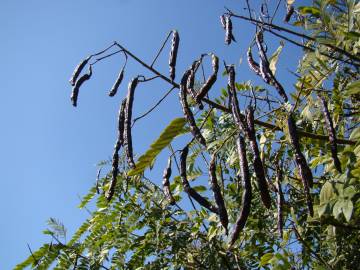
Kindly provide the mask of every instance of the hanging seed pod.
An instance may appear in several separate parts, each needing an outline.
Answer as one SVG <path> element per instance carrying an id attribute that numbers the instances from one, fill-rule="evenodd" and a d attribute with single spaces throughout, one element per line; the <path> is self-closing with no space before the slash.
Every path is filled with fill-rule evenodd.
<path id="1" fill-rule="evenodd" d="M 284 19 L 284 22 L 288 23 L 290 21 L 291 17 L 292 16 L 294 12 L 294 8 L 293 5 L 287 5 L 287 12 Z"/>
<path id="2" fill-rule="evenodd" d="M 187 93 L 191 93 L 190 94 L 195 101 L 197 93 L 194 88 L 195 74 L 195 69 L 193 68 L 191 68 L 189 76 L 187 80 Z M 205 107 L 204 106 L 200 100 L 198 103 L 198 105 L 200 110 L 201 110 Z"/>
<path id="3" fill-rule="evenodd" d="M 123 79 L 124 75 L 124 67 L 123 67 L 118 75 L 118 76 L 108 95 L 111 97 L 115 96 L 120 85 Z"/>
<path id="4" fill-rule="evenodd" d="M 126 104 L 127 100 L 123 98 L 123 100 L 120 107 L 118 115 L 118 135 L 117 140 L 115 144 L 114 149 L 112 160 L 112 168 L 111 175 L 112 177 L 109 189 L 105 196 L 106 196 L 107 200 L 110 201 L 114 194 L 117 180 L 117 177 L 119 172 L 118 167 L 119 159 L 119 155 L 118 153 L 121 147 L 124 143 L 124 128 L 125 116 Z"/>
<path id="5" fill-rule="evenodd" d="M 77 106 L 77 102 L 79 90 L 82 84 L 86 81 L 90 79 L 92 74 L 92 68 L 93 67 L 89 66 L 88 71 L 89 72 L 85 74 L 78 79 L 75 84 L 72 91 L 71 98 L 72 104 L 75 108 Z"/>
<path id="6" fill-rule="evenodd" d="M 237 149 L 239 157 L 240 173 L 242 181 L 243 190 L 242 199 L 242 208 L 239 216 L 235 224 L 233 232 L 230 239 L 230 246 L 232 246 L 238 238 L 241 232 L 245 226 L 247 220 L 250 213 L 252 194 L 251 187 L 251 183 L 249 170 L 246 152 L 246 147 L 244 138 L 240 134 L 236 140 L 237 144 Z"/>
<path id="7" fill-rule="evenodd" d="M 226 30 L 226 19 L 225 15 L 221 15 L 220 17 L 220 21 L 223 29 Z"/>
<path id="8" fill-rule="evenodd" d="M 266 208 L 271 208 L 271 198 L 269 192 L 267 181 L 265 175 L 265 171 L 261 160 L 255 133 L 254 120 L 254 112 L 253 107 L 249 106 L 246 111 L 246 119 L 247 125 L 246 136 L 249 141 L 250 145 L 253 155 L 253 164 L 256 177 L 258 185 L 260 191 L 261 199 Z"/>
<path id="9" fill-rule="evenodd" d="M 212 54 L 212 64 L 213 72 L 211 75 L 203 85 L 196 96 L 195 100 L 199 105 L 199 103 L 206 95 L 216 81 L 217 77 L 217 76 L 219 65 L 218 61 L 219 63 L 218 57 L 214 54 Z"/>
<path id="10" fill-rule="evenodd" d="M 166 198 L 172 206 L 173 205 L 175 204 L 175 200 L 171 192 L 170 187 L 170 179 L 172 171 L 171 168 L 171 157 L 169 157 L 167 166 L 164 171 L 163 174 L 163 183 L 162 181 L 163 186 L 163 190 Z"/>
<path id="11" fill-rule="evenodd" d="M 74 86 L 79 76 L 83 69 L 86 65 L 90 59 L 91 57 L 92 56 L 88 56 L 88 57 L 84 59 L 78 64 L 73 73 L 69 81 L 72 86 Z"/>
<path id="12" fill-rule="evenodd" d="M 225 19 L 225 43 L 226 45 L 230 45 L 232 40 L 233 41 L 236 42 L 236 41 L 232 33 L 232 22 L 230 16 L 226 16 Z"/>
<path id="13" fill-rule="evenodd" d="M 304 156 L 301 151 L 298 137 L 297 132 L 295 121 L 291 113 L 288 117 L 287 121 L 289 133 L 290 141 L 294 149 L 295 155 L 295 161 L 297 165 L 302 182 L 306 198 L 308 208 L 309 212 L 310 215 L 313 216 L 313 207 L 312 200 L 310 192 L 310 187 L 314 186 L 313 185 L 313 178 L 312 173 L 308 165 Z"/>
<path id="14" fill-rule="evenodd" d="M 190 185 L 187 179 L 186 166 L 186 161 L 188 153 L 188 144 L 182 151 L 180 157 L 180 175 L 183 187 L 185 192 L 202 206 L 212 212 L 218 214 L 218 209 L 213 205 L 205 198 L 198 193 L 197 191 L 190 187 Z"/>
<path id="15" fill-rule="evenodd" d="M 177 54 L 180 40 L 178 32 L 175 30 L 173 30 L 172 33 L 173 33 L 171 45 L 171 49 L 169 59 L 170 77 L 171 80 L 173 81 L 175 78 L 175 69 L 177 57 Z"/>
<path id="16" fill-rule="evenodd" d="M 288 102 L 288 98 L 286 93 L 283 87 L 278 81 L 271 71 L 269 62 L 266 53 L 263 42 L 263 35 L 262 31 L 259 31 L 256 35 L 256 43 L 258 48 L 260 60 L 259 69 L 261 76 L 265 83 L 269 84 L 274 86 L 278 93 L 284 100 L 286 102 Z"/>
<path id="17" fill-rule="evenodd" d="M 134 97 L 134 93 L 137 85 L 138 83 L 138 77 L 134 77 L 131 81 L 128 86 L 127 101 L 126 103 L 125 118 L 124 138 L 125 150 L 127 157 L 128 163 L 131 168 L 135 168 L 135 163 L 133 157 L 133 152 L 132 139 L 131 130 L 132 110 Z"/>
<path id="18" fill-rule="evenodd" d="M 284 198 L 282 189 L 281 184 L 283 177 L 283 173 L 278 160 L 277 160 L 275 165 L 276 167 L 276 175 L 277 195 L 277 218 L 278 218 L 277 222 L 277 226 L 278 232 L 281 238 L 283 237 L 283 210 Z"/>
<path id="19" fill-rule="evenodd" d="M 254 61 L 252 54 L 251 47 L 249 47 L 247 53 L 247 58 L 248 64 L 251 70 L 255 72 L 258 76 L 262 76 L 261 75 L 259 64 Z"/>
<path id="20" fill-rule="evenodd" d="M 180 87 L 180 102 L 182 106 L 183 112 L 189 124 L 191 133 L 197 140 L 201 144 L 206 147 L 206 140 L 205 140 L 196 124 L 193 114 L 190 108 L 189 107 L 187 100 L 187 88 L 186 90 L 187 80 L 190 73 L 190 69 L 188 69 L 184 74 L 181 80 Z"/>
<path id="21" fill-rule="evenodd" d="M 216 155 L 213 155 L 209 166 L 209 172 L 211 188 L 213 192 L 216 204 L 218 209 L 220 221 L 226 232 L 226 236 L 228 233 L 228 216 L 224 200 L 221 191 L 220 187 L 217 180 L 216 173 Z"/>
<path id="22" fill-rule="evenodd" d="M 336 132 L 333 123 L 330 113 L 328 109 L 327 103 L 324 97 L 320 96 L 320 100 L 323 108 L 323 112 L 325 120 L 326 127 L 328 132 L 329 139 L 331 152 L 335 168 L 337 169 L 339 173 L 342 173 L 341 164 L 341 163 L 338 157 L 337 145 Z"/>

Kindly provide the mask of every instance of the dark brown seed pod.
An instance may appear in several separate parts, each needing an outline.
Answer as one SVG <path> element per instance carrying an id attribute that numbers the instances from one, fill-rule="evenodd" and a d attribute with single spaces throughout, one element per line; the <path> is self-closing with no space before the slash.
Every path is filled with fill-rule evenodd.
<path id="1" fill-rule="evenodd" d="M 221 191 L 221 189 L 218 183 L 216 175 L 216 155 L 213 155 L 210 162 L 209 167 L 209 172 L 211 188 L 213 192 L 216 204 L 218 209 L 220 221 L 223 227 L 225 228 L 226 234 L 228 234 L 228 216 L 224 200 Z"/>
<path id="2" fill-rule="evenodd" d="M 232 30 L 232 22 L 230 17 L 228 16 L 226 16 L 225 19 L 225 44 L 227 45 L 231 44 L 231 41 L 237 42 L 236 41 L 233 35 Z"/>
<path id="3" fill-rule="evenodd" d="M 222 26 L 225 31 L 226 29 L 226 19 L 225 15 L 221 15 L 220 17 L 220 21 Z"/>
<path id="4" fill-rule="evenodd" d="M 341 163 L 338 157 L 337 145 L 336 132 L 333 123 L 330 113 L 328 109 L 327 103 L 324 97 L 320 96 L 320 100 L 322 105 L 323 112 L 325 120 L 326 127 L 328 132 L 329 139 L 331 152 L 335 168 L 337 169 L 339 173 L 342 173 L 341 164 Z"/>
<path id="5" fill-rule="evenodd" d="M 190 93 L 190 94 L 195 101 L 197 93 L 194 88 L 195 74 L 195 70 L 192 68 L 190 72 L 189 76 L 187 80 L 187 92 Z M 198 105 L 201 110 L 205 107 L 204 106 L 200 100 L 198 104 Z"/>
<path id="6" fill-rule="evenodd" d="M 277 218 L 278 218 L 277 222 L 277 226 L 278 232 L 281 238 L 283 237 L 283 213 L 284 197 L 281 184 L 282 182 L 283 177 L 283 173 L 278 160 L 277 160 L 275 165 L 276 167 L 276 176 L 277 196 Z"/>
<path id="7" fill-rule="evenodd" d="M 124 140 L 125 150 L 127 157 L 128 163 L 131 168 L 135 168 L 135 163 L 133 158 L 133 154 L 132 137 L 131 132 L 132 110 L 133 106 L 134 94 L 135 90 L 138 83 L 138 77 L 134 77 L 131 81 L 128 86 L 127 100 L 126 104 L 125 117 Z"/>
<path id="8" fill-rule="evenodd" d="M 254 61 L 252 54 L 251 47 L 249 47 L 247 53 L 247 58 L 248 64 L 251 70 L 255 72 L 258 76 L 262 76 L 261 75 L 259 64 Z"/>
<path id="9" fill-rule="evenodd" d="M 254 110 L 250 105 L 246 110 L 246 115 L 247 129 L 245 133 L 249 141 L 250 145 L 253 155 L 253 164 L 256 177 L 258 186 L 260 191 L 261 199 L 266 208 L 271 208 L 271 198 L 269 192 L 267 181 L 265 175 L 265 171 L 261 160 L 255 133 L 254 120 Z"/>
<path id="10" fill-rule="evenodd" d="M 289 133 L 290 141 L 293 147 L 295 154 L 295 162 L 298 168 L 299 172 L 302 182 L 306 198 L 308 210 L 310 215 L 313 216 L 313 207 L 312 200 L 309 188 L 313 186 L 313 176 L 304 156 L 301 151 L 295 121 L 291 113 L 288 117 L 287 121 Z"/>
<path id="11" fill-rule="evenodd" d="M 291 17 L 292 16 L 294 12 L 294 8 L 293 5 L 287 5 L 287 12 L 284 19 L 284 22 L 288 23 L 290 21 Z"/>
<path id="12" fill-rule="evenodd" d="M 243 189 L 242 200 L 242 208 L 239 216 L 235 224 L 233 232 L 230 239 L 230 246 L 232 246 L 238 238 L 241 232 L 245 226 L 247 220 L 250 213 L 252 196 L 251 183 L 249 170 L 246 152 L 246 147 L 244 138 L 240 134 L 236 140 L 237 144 L 237 149 L 239 157 L 240 174 L 241 176 Z"/>
<path id="13" fill-rule="evenodd" d="M 111 97 L 115 96 L 120 85 L 123 79 L 124 75 L 124 67 L 123 67 L 118 75 L 118 76 L 108 95 Z"/>
<path id="14" fill-rule="evenodd" d="M 83 69 L 86 65 L 90 59 L 91 57 L 92 56 L 88 56 L 88 57 L 84 59 L 78 64 L 73 73 L 69 81 L 72 86 L 74 86 L 79 76 Z"/>
<path id="15" fill-rule="evenodd" d="M 175 204 L 175 200 L 171 192 L 170 187 L 170 179 L 172 171 L 171 168 L 171 157 L 169 157 L 167 165 L 163 173 L 163 183 L 162 181 L 163 186 L 163 190 L 166 198 L 172 206 L 173 205 Z"/>
<path id="16" fill-rule="evenodd" d="M 181 103 L 184 115 L 186 117 L 187 121 L 189 124 L 191 133 L 197 140 L 200 143 L 206 147 L 206 141 L 204 137 L 202 135 L 199 128 L 197 126 L 192 112 L 189 107 L 187 100 L 187 86 L 186 88 L 188 76 L 190 75 L 190 69 L 189 69 L 187 70 L 186 70 L 181 80 L 180 87 L 180 103 Z"/>
<path id="17" fill-rule="evenodd" d="M 86 81 L 90 79 L 92 74 L 92 68 L 93 67 L 89 66 L 88 71 L 89 72 L 85 74 L 80 77 L 76 82 L 73 88 L 71 96 L 72 105 L 75 107 L 77 106 L 77 102 L 79 90 L 82 84 Z"/>
<path id="18" fill-rule="evenodd" d="M 260 60 L 259 68 L 260 74 L 265 83 L 269 84 L 274 86 L 278 93 L 284 100 L 286 102 L 288 102 L 288 98 L 286 93 L 282 85 L 281 85 L 273 74 L 270 68 L 270 65 L 268 60 L 263 42 L 263 35 L 262 31 L 259 31 L 256 35 L 256 43 L 258 48 Z"/>
<path id="19" fill-rule="evenodd" d="M 125 116 L 126 104 L 127 100 L 123 98 L 123 100 L 120 107 L 118 115 L 118 136 L 115 144 L 114 149 L 112 160 L 112 169 L 111 174 L 112 178 L 111 180 L 109 189 L 105 196 L 106 196 L 107 200 L 110 201 L 114 194 L 117 180 L 117 177 L 119 172 L 118 167 L 119 159 L 119 155 L 118 153 L 121 147 L 124 143 L 124 128 Z"/>
<path id="20" fill-rule="evenodd" d="M 186 161 L 189 149 L 188 148 L 188 144 L 182 151 L 180 157 L 180 175 L 183 187 L 185 192 L 202 206 L 212 212 L 218 214 L 218 208 L 213 205 L 205 198 L 198 193 L 197 191 L 190 187 L 190 185 L 187 179 L 186 166 Z"/>
<path id="21" fill-rule="evenodd" d="M 175 29 L 171 32 L 173 33 L 172 37 L 171 48 L 169 59 L 170 77 L 171 80 L 173 81 L 175 78 L 175 69 L 177 57 L 178 50 L 180 38 L 178 33 Z"/>

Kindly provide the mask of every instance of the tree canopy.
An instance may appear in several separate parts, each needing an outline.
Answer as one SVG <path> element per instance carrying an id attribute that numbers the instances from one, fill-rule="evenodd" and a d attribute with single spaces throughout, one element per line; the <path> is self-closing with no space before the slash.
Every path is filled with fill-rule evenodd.
<path id="1" fill-rule="evenodd" d="M 76 68 L 70 81 L 73 87 L 71 98 L 73 106 L 77 106 L 79 92 L 91 78 L 95 64 L 117 54 L 124 54 L 124 63 L 108 96 L 114 96 L 122 85 L 127 63 L 133 61 L 139 63 L 139 69 L 149 71 L 153 76 L 135 75 L 128 85 L 127 95 L 119 105 L 118 132 L 111 161 L 100 162 L 97 181 L 83 198 L 79 207 L 90 211 L 90 216 L 78 229 L 69 241 L 65 241 L 66 230 L 60 221 L 51 218 L 44 233 L 49 235 L 49 242 L 30 254 L 26 260 L 14 268 L 18 270 L 29 267 L 37 269 L 177 269 L 356 269 L 360 263 L 360 190 L 360 134 L 359 119 L 360 97 L 360 2 L 348 0 L 318 0 L 307 6 L 298 6 L 294 1 L 288 0 L 282 12 L 282 0 L 271 6 L 265 3 L 257 8 L 245 0 L 244 15 L 228 9 L 220 17 L 226 44 L 234 46 L 241 42 L 240 30 L 233 26 L 234 20 L 254 25 L 254 38 L 246 53 L 248 66 L 263 83 L 255 84 L 253 80 L 240 81 L 235 63 L 225 63 L 221 57 L 211 53 L 203 53 L 185 70 L 177 70 L 176 62 L 181 33 L 170 31 L 152 63 L 147 63 L 118 42 L 95 54 L 86 57 Z M 173 91 L 178 91 L 184 117 L 172 120 L 144 154 L 133 155 L 132 124 L 152 112 Z M 132 107 L 136 102 L 136 87 L 155 79 L 166 81 L 171 88 L 149 111 L 137 118 L 132 118 Z M 297 67 L 286 72 L 297 79 L 291 87 L 279 78 L 277 66 L 284 44 L 295 47 L 301 55 Z M 160 73 L 154 65 L 169 41 L 171 46 L 169 58 L 169 75 Z M 147 176 L 154 167 L 164 168 L 162 182 Z M 280 47 L 270 52 L 268 40 L 280 39 Z M 216 80 L 227 79 L 220 89 L 214 87 Z M 159 153 L 168 151 L 168 160 L 159 159 Z M 112 168 L 106 172 L 99 170 L 108 165 Z M 200 184 L 199 179 L 208 179 L 208 184 Z M 87 205 L 95 205 L 95 210 L 88 210 Z M 279 16 L 284 16 L 283 22 L 278 21 Z"/>

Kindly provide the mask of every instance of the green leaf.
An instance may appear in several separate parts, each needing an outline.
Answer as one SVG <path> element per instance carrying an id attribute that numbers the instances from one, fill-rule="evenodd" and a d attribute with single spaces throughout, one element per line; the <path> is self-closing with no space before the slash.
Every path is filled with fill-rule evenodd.
<path id="1" fill-rule="evenodd" d="M 298 8 L 299 12 L 303 15 L 314 15 L 312 16 L 318 17 L 320 16 L 320 12 L 318 8 L 307 6 L 302 6 Z"/>
<path id="2" fill-rule="evenodd" d="M 352 95 L 360 93 L 360 80 L 356 80 L 358 81 L 355 81 L 351 83 L 347 86 L 345 90 L 347 95 Z"/>
<path id="3" fill-rule="evenodd" d="M 278 61 L 279 56 L 284 46 L 284 42 L 282 41 L 280 41 L 280 45 L 271 57 L 270 56 L 269 63 L 269 67 L 273 74 L 275 75 L 276 71 L 276 65 Z"/>
<path id="4" fill-rule="evenodd" d="M 269 262 L 273 257 L 273 253 L 267 253 L 263 255 L 260 260 L 260 265 L 258 266 L 263 266 L 269 263 Z"/>
<path id="5" fill-rule="evenodd" d="M 349 222 L 351 218 L 353 210 L 353 204 L 351 200 L 348 200 L 344 201 L 344 202 L 342 206 L 342 211 L 344 215 L 347 222 Z"/>
<path id="6" fill-rule="evenodd" d="M 328 202 L 330 200 L 334 193 L 333 188 L 331 183 L 327 181 L 323 186 L 320 193 L 320 204 L 322 204 Z"/>
<path id="7" fill-rule="evenodd" d="M 151 144 L 149 149 L 139 158 L 136 164 L 134 169 L 130 170 L 128 173 L 129 176 L 132 176 L 143 173 L 146 168 L 150 166 L 152 162 L 161 151 L 170 144 L 173 139 L 177 136 L 185 132 L 184 125 L 185 127 L 186 122 L 185 118 L 176 118 L 167 126 L 156 141 Z"/>

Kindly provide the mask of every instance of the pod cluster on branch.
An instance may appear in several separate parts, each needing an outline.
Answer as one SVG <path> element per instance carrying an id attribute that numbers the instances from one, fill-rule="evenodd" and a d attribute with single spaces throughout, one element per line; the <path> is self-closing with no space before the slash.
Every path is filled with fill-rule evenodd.
<path id="1" fill-rule="evenodd" d="M 190 130 L 192 134 L 196 139 L 201 144 L 206 147 L 206 141 L 196 124 L 194 116 L 191 110 L 187 101 L 187 81 L 189 76 L 191 72 L 191 69 L 189 69 L 185 71 L 181 80 L 180 87 L 180 94 L 179 92 L 180 97 L 180 101 L 185 118 L 186 118 L 190 128 Z"/>
<path id="2" fill-rule="evenodd" d="M 243 189 L 242 200 L 242 206 L 239 217 L 237 218 L 232 234 L 230 238 L 230 248 L 234 244 L 239 237 L 240 233 L 245 226 L 247 220 L 250 213 L 252 196 L 251 183 L 249 170 L 246 151 L 246 146 L 244 138 L 239 134 L 236 141 L 237 145 L 237 151 L 239 156 L 239 160 L 240 174 L 242 182 Z"/>
<path id="3" fill-rule="evenodd" d="M 176 201 L 175 200 L 172 194 L 170 187 L 170 179 L 172 171 L 171 167 L 172 161 L 171 157 L 169 157 L 168 161 L 167 166 L 164 170 L 163 175 L 163 180 L 162 182 L 163 186 L 163 190 L 166 198 L 172 206 L 173 205 L 174 205 Z"/>
<path id="4" fill-rule="evenodd" d="M 178 32 L 175 30 L 173 30 L 172 33 L 171 50 L 170 49 L 169 61 L 170 79 L 173 81 L 175 78 L 175 71 L 177 56 L 179 44 L 180 40 Z"/>
<path id="5" fill-rule="evenodd" d="M 216 155 L 214 154 L 211 159 L 209 166 L 209 173 L 211 188 L 212 189 L 216 205 L 217 205 L 219 218 L 222 225 L 225 229 L 227 235 L 228 233 L 228 215 L 223 197 L 221 191 L 221 189 L 218 183 L 216 173 Z"/>
<path id="6" fill-rule="evenodd" d="M 324 115 L 326 128 L 328 132 L 331 153 L 335 168 L 337 169 L 339 173 L 342 173 L 341 164 L 341 163 L 338 157 L 337 145 L 336 132 L 334 126 L 328 107 L 327 102 L 323 96 L 320 96 L 320 100 L 322 105 L 323 115 Z"/>
<path id="7" fill-rule="evenodd" d="M 183 187 L 185 192 L 202 206 L 212 212 L 217 214 L 219 213 L 218 208 L 209 202 L 206 198 L 202 196 L 195 190 L 191 187 L 188 181 L 187 177 L 186 166 L 187 168 L 186 161 L 189 149 L 188 145 L 183 148 L 183 149 L 180 156 L 180 175 Z"/>
<path id="8" fill-rule="evenodd" d="M 133 157 L 132 133 L 131 130 L 132 112 L 134 97 L 136 87 L 138 83 L 138 77 L 134 77 L 130 82 L 128 86 L 128 90 L 126 102 L 125 118 L 124 137 L 124 142 L 125 150 L 129 166 L 133 169 L 135 167 L 135 163 Z"/>
<path id="9" fill-rule="evenodd" d="M 242 114 L 241 116 L 239 105 L 237 98 L 235 86 L 235 71 L 233 66 L 227 66 L 228 79 L 229 91 L 229 96 L 231 107 L 232 114 L 234 119 L 234 121 L 245 134 L 251 148 L 253 156 L 253 165 L 262 201 L 266 208 L 271 208 L 271 199 L 265 175 L 265 172 L 263 164 L 261 160 L 257 142 L 256 139 L 256 134 L 254 124 L 254 111 L 252 107 L 249 107 L 246 111 L 246 115 L 245 119 Z"/>
<path id="10" fill-rule="evenodd" d="M 88 72 L 83 75 L 77 80 L 76 81 L 73 87 L 71 97 L 72 104 L 75 108 L 77 105 L 77 103 L 79 91 L 80 88 L 83 83 L 91 78 L 92 74 L 92 67 L 90 66 L 89 65 Z M 79 74 L 81 72 L 80 70 Z M 77 77 L 76 75 L 75 77 Z"/>
<path id="11" fill-rule="evenodd" d="M 125 119 L 126 101 L 127 103 L 126 98 L 122 100 L 118 115 L 118 134 L 116 142 L 114 148 L 114 150 L 112 158 L 112 163 L 111 180 L 109 189 L 105 196 L 106 196 L 107 200 L 110 201 L 114 194 L 117 181 L 117 177 L 119 172 L 118 166 L 119 162 L 119 152 L 124 143 L 124 125 Z"/>

